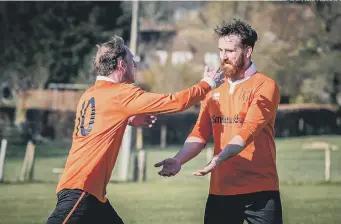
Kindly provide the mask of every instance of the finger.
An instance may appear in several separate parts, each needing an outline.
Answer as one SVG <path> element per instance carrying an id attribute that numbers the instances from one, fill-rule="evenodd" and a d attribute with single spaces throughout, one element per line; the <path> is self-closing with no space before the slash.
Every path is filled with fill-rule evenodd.
<path id="1" fill-rule="evenodd" d="M 164 167 L 160 172 L 160 175 L 165 177 L 169 177 L 171 174 L 168 169 L 167 171 Z"/>
<path id="2" fill-rule="evenodd" d="M 154 125 L 152 124 L 156 122 L 155 121 L 151 122 L 153 121 L 145 121 L 143 126 L 147 128 L 150 128 Z"/>
<path id="3" fill-rule="evenodd" d="M 164 165 L 165 164 L 165 160 L 162 161 L 155 164 L 154 165 L 155 167 L 159 167 Z"/>
<path id="4" fill-rule="evenodd" d="M 163 170 L 162 170 L 157 173 L 161 176 L 165 176 L 166 174 L 167 173 Z"/>
<path id="5" fill-rule="evenodd" d="M 155 123 L 157 119 L 157 117 L 153 116 L 148 117 L 145 121 L 145 123 Z"/>
<path id="6" fill-rule="evenodd" d="M 149 128 L 151 128 L 153 125 L 149 123 L 146 123 L 145 122 L 144 127 Z"/>
<path id="7" fill-rule="evenodd" d="M 215 73 L 220 73 L 221 72 L 221 68 L 219 67 L 218 66 L 215 70 Z"/>
<path id="8" fill-rule="evenodd" d="M 147 121 L 148 123 L 152 124 L 156 122 L 156 119 L 149 118 Z"/>
<path id="9" fill-rule="evenodd" d="M 173 170 L 169 173 L 173 176 L 174 176 L 177 172 Z"/>
<path id="10" fill-rule="evenodd" d="M 207 72 L 208 74 L 209 69 L 207 65 L 206 65 L 204 69 L 204 76 L 206 76 Z"/>
<path id="11" fill-rule="evenodd" d="M 156 120 L 157 120 L 157 117 L 153 115 L 151 115 L 150 114 L 149 119 Z"/>
<path id="12" fill-rule="evenodd" d="M 162 170 L 160 172 L 159 170 L 159 175 L 168 177 L 169 175 L 170 177 L 170 173 Z"/>
<path id="13" fill-rule="evenodd" d="M 201 173 L 197 171 L 198 172 L 194 172 L 193 175 L 196 176 L 202 176 L 202 174 Z"/>
<path id="14" fill-rule="evenodd" d="M 206 175 L 206 172 L 203 170 L 199 170 L 195 172 L 194 171 L 193 175 L 198 176 L 202 176 Z"/>

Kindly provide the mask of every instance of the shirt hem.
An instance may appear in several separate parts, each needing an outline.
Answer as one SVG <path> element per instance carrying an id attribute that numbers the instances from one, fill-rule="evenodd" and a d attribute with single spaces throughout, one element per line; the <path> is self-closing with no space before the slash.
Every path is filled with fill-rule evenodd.
<path id="1" fill-rule="evenodd" d="M 82 186 L 78 185 L 74 185 L 72 186 L 68 186 L 58 187 L 56 190 L 56 194 L 57 194 L 61 191 L 65 189 L 78 189 L 83 191 L 97 198 L 100 202 L 105 203 L 106 203 L 107 199 L 104 195 L 104 197 L 97 196 L 99 195 L 93 193 L 91 190 L 87 189 Z"/>

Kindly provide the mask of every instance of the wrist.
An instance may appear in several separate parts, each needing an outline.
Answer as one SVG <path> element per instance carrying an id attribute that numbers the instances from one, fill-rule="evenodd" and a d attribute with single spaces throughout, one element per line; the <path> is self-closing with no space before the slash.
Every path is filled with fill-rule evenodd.
<path id="1" fill-rule="evenodd" d="M 182 165 L 182 163 L 181 159 L 176 157 L 175 155 L 173 158 L 174 159 L 181 165 Z"/>
<path id="2" fill-rule="evenodd" d="M 211 86 L 211 90 L 215 89 L 216 87 L 216 83 L 213 79 L 209 77 L 206 77 L 204 78 L 200 81 L 205 81 L 207 83 Z"/>
<path id="3" fill-rule="evenodd" d="M 223 161 L 223 160 L 219 155 L 219 153 L 216 157 L 216 158 L 214 162 L 215 162 L 215 166 L 216 166 L 222 163 Z"/>

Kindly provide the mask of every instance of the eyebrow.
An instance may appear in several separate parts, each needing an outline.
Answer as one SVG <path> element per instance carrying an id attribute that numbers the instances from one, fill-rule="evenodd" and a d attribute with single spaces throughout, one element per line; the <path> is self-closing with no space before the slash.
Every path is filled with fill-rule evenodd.
<path id="1" fill-rule="evenodd" d="M 231 50 L 235 51 L 237 49 L 235 48 L 223 48 L 225 49 L 223 50 L 228 50 L 233 51 Z M 217 48 L 220 50 L 224 49 L 220 47 L 219 47 Z"/>

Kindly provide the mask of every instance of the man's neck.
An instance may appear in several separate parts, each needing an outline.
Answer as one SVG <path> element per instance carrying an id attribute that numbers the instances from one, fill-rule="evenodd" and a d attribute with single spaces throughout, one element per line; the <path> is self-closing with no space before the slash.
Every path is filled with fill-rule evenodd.
<path id="1" fill-rule="evenodd" d="M 117 83 L 124 83 L 125 81 L 123 76 L 121 76 L 123 75 L 117 72 L 112 72 L 114 73 L 109 74 L 107 77 L 112 80 L 116 82 Z"/>

